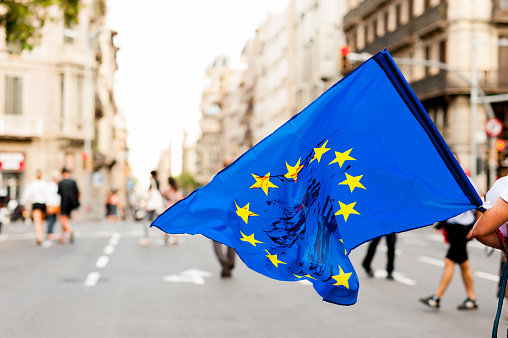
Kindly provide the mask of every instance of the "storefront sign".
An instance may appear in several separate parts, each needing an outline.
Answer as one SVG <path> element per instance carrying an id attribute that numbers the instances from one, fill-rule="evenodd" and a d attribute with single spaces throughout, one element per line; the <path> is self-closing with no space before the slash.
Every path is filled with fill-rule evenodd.
<path id="1" fill-rule="evenodd" d="M 21 152 L 0 152 L 0 171 L 12 171 L 19 172 L 24 171 L 25 163 L 25 154 Z"/>

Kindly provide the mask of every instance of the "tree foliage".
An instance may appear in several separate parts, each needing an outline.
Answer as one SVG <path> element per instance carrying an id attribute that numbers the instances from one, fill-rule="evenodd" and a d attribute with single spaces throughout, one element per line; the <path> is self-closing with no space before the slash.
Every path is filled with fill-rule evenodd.
<path id="1" fill-rule="evenodd" d="M 190 173 L 186 172 L 182 172 L 179 176 L 175 178 L 179 186 L 182 190 L 185 195 L 187 195 L 194 190 L 200 187 L 200 184 L 196 182 L 194 178 Z"/>
<path id="2" fill-rule="evenodd" d="M 37 43 L 41 35 L 41 29 L 47 20 L 56 19 L 50 15 L 49 7 L 54 6 L 58 6 L 63 12 L 63 17 L 67 26 L 77 22 L 79 9 L 79 0 L 0 0 L 0 28 L 5 28 L 5 39 L 7 44 L 21 50 L 31 50 Z"/>

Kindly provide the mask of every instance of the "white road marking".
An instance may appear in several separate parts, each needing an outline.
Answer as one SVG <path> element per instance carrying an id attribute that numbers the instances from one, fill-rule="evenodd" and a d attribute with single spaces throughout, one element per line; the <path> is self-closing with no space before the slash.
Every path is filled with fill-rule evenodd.
<path id="1" fill-rule="evenodd" d="M 100 274 L 97 272 L 93 272 L 89 273 L 84 283 L 84 286 L 95 286 L 100 277 Z"/>
<path id="2" fill-rule="evenodd" d="M 204 277 L 210 277 L 213 275 L 209 272 L 196 269 L 191 269 L 182 272 L 177 275 L 170 275 L 163 277 L 163 281 L 177 283 L 192 283 L 196 285 L 202 285 L 206 283 Z"/>
<path id="3" fill-rule="evenodd" d="M 403 273 L 393 272 L 392 274 L 394 278 L 395 281 L 407 285 L 411 286 L 416 285 L 416 281 L 405 277 Z M 374 273 L 374 277 L 377 278 L 383 278 L 383 279 L 387 277 L 387 273 L 386 270 L 375 270 Z"/>
<path id="4" fill-rule="evenodd" d="M 424 240 L 413 238 L 405 238 L 404 240 L 403 238 L 403 243 L 407 245 L 413 245 L 425 247 L 428 247 L 428 242 Z"/>
<path id="5" fill-rule="evenodd" d="M 387 253 L 386 252 L 388 251 L 388 247 L 386 245 L 380 244 L 379 244 L 376 249 L 380 251 L 381 252 Z M 397 256 L 402 254 L 402 251 L 396 248 L 395 251 L 395 255 Z"/>
<path id="6" fill-rule="evenodd" d="M 110 244 L 109 244 L 104 248 L 103 253 L 106 255 L 110 255 L 114 252 L 115 248 L 116 247 Z"/>
<path id="7" fill-rule="evenodd" d="M 476 271 L 475 273 L 474 271 L 474 276 L 491 281 L 498 283 L 500 278 L 499 276 L 487 273 L 480 271 Z"/>
<path id="8" fill-rule="evenodd" d="M 439 260 L 432 258 L 424 256 L 419 256 L 418 259 L 418 261 L 432 265 L 440 267 L 444 267 L 445 265 L 443 260 Z"/>
<path id="9" fill-rule="evenodd" d="M 108 264 L 109 260 L 109 256 L 100 256 L 98 260 L 96 262 L 95 266 L 98 268 L 103 268 Z"/>
<path id="10" fill-rule="evenodd" d="M 112 245 L 117 245 L 121 236 L 120 235 L 118 232 L 114 232 L 112 236 L 110 240 L 109 239 L 109 244 Z"/>

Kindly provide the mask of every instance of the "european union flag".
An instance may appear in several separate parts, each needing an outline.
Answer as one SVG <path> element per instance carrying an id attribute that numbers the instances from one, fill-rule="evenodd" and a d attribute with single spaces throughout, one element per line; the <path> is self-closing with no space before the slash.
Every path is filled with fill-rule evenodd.
<path id="1" fill-rule="evenodd" d="M 363 243 L 380 236 L 425 226 L 451 217 L 483 204 L 417 98 L 405 80 L 387 51 L 383 51 L 371 58 L 324 93 L 306 108 L 219 173 L 205 186 L 197 190 L 161 215 L 151 224 L 168 233 L 200 234 L 233 247 L 248 267 L 270 278 L 286 281 L 309 280 L 325 301 L 346 305 L 355 304 L 360 283 L 348 256 L 351 250 Z"/>

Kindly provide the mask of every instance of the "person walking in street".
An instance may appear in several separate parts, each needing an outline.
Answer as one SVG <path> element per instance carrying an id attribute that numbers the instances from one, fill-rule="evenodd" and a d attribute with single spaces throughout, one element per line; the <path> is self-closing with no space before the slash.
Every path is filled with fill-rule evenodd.
<path id="1" fill-rule="evenodd" d="M 149 230 L 150 225 L 160 213 L 162 213 L 164 209 L 164 201 L 159 189 L 160 189 L 159 181 L 157 179 L 157 171 L 153 170 L 151 173 L 148 199 L 147 199 L 145 207 L 146 211 L 146 219 L 148 223 L 144 228 L 145 232 L 145 236 L 142 241 L 142 244 L 146 245 L 150 245 Z"/>
<path id="2" fill-rule="evenodd" d="M 235 249 L 214 240 L 212 240 L 213 244 L 214 252 L 222 268 L 221 273 L 221 278 L 228 278 L 232 277 L 232 271 L 234 267 L 235 263 L 236 252 Z M 226 158 L 223 163 L 223 167 L 225 168 L 233 162 L 230 158 Z"/>
<path id="3" fill-rule="evenodd" d="M 57 220 L 57 216 L 60 212 L 60 202 L 61 198 L 58 192 L 59 175 L 58 172 L 53 172 L 51 180 L 47 184 L 47 197 L 46 210 L 47 232 L 47 240 L 57 240 L 56 236 L 54 233 L 54 226 Z"/>
<path id="4" fill-rule="evenodd" d="M 166 188 L 162 194 L 165 201 L 165 209 L 167 209 L 183 198 L 183 196 L 179 189 L 178 185 L 176 181 L 173 177 L 168 177 L 168 183 L 169 185 L 167 189 Z M 164 232 L 164 239 L 166 245 L 169 241 L 169 234 Z M 173 244 L 178 244 L 178 235 L 173 234 Z"/>
<path id="5" fill-rule="evenodd" d="M 57 191 L 61 198 L 61 213 L 62 233 L 60 241 L 62 244 L 66 242 L 66 233 L 69 232 L 69 239 L 70 243 L 74 243 L 74 234 L 69 221 L 70 216 L 73 210 L 77 209 L 79 206 L 79 201 L 80 193 L 77 185 L 75 181 L 70 178 L 70 173 L 69 169 L 65 168 L 62 171 L 62 179 L 58 185 L 58 191 Z"/>
<path id="6" fill-rule="evenodd" d="M 394 269 L 395 249 L 396 237 L 396 233 L 392 233 L 385 236 L 387 247 L 387 264 L 386 268 L 387 274 L 387 280 L 394 280 L 393 273 Z M 374 277 L 374 274 L 371 268 L 371 263 L 373 259 L 378 245 L 382 237 L 378 237 L 370 242 L 368 248 L 367 253 L 363 261 L 362 265 L 366 272 L 369 277 Z"/>
<path id="7" fill-rule="evenodd" d="M 35 180 L 34 180 L 28 184 L 23 193 L 20 201 L 22 206 L 28 203 L 31 204 L 32 212 L 32 216 L 36 237 L 36 244 L 38 245 L 42 244 L 43 240 L 43 220 L 45 216 L 46 211 L 47 195 L 47 182 L 42 179 L 42 174 L 40 170 L 36 170 Z"/>
<path id="8" fill-rule="evenodd" d="M 457 307 L 458 310 L 474 310 L 478 308 L 478 304 L 475 296 L 473 275 L 468 258 L 467 243 L 472 239 L 472 229 L 476 220 L 476 212 L 473 210 L 469 210 L 442 222 L 437 223 L 436 228 L 440 227 L 444 228 L 445 237 L 449 244 L 449 248 L 446 256 L 444 260 L 445 265 L 440 282 L 436 291 L 430 296 L 425 298 L 421 298 L 420 302 L 432 308 L 439 308 L 441 299 L 453 277 L 454 273 L 455 264 L 459 265 L 467 296 L 464 302 Z M 478 193 L 479 190 L 475 183 L 468 177 L 472 185 Z M 457 156 L 454 154 L 455 158 L 458 160 Z"/>
<path id="9" fill-rule="evenodd" d="M 107 221 L 111 222 L 115 222 L 119 220 L 118 213 L 118 192 L 116 189 L 112 189 L 108 194 L 107 196 L 106 205 L 106 217 Z"/>

